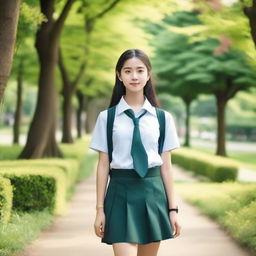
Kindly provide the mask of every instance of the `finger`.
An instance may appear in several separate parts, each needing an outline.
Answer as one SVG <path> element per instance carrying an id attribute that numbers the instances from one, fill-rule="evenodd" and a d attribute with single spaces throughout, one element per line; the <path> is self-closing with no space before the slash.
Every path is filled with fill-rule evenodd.
<path id="1" fill-rule="evenodd" d="M 106 223 L 102 222 L 102 230 L 103 234 L 105 230 L 105 224 Z"/>
<path id="2" fill-rule="evenodd" d="M 173 235 L 177 234 L 176 233 L 176 229 L 174 224 L 172 224 L 171 227 L 172 227 Z"/>
<path id="3" fill-rule="evenodd" d="M 99 237 L 101 237 L 101 233 L 100 226 L 95 225 L 95 234 Z"/>
<path id="4" fill-rule="evenodd" d="M 102 237 L 103 236 L 103 232 L 102 234 L 101 229 L 99 229 L 98 232 L 98 237 Z"/>
<path id="5" fill-rule="evenodd" d="M 180 235 L 181 231 L 181 226 L 177 224 L 176 227 L 176 232 L 175 237 L 178 237 Z"/>
<path id="6" fill-rule="evenodd" d="M 105 230 L 101 229 L 101 234 L 104 235 L 104 231 Z"/>
<path id="7" fill-rule="evenodd" d="M 100 231 L 100 235 L 103 236 L 104 234 L 103 226 L 101 226 Z"/>

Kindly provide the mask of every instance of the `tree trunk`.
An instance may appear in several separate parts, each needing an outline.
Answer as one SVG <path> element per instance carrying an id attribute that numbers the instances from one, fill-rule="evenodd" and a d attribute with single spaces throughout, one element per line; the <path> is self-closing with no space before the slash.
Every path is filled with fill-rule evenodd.
<path id="1" fill-rule="evenodd" d="M 185 104 L 186 113 L 185 122 L 185 129 L 186 129 L 185 134 L 185 138 L 184 145 L 182 146 L 189 147 L 190 147 L 190 112 L 191 100 L 183 99 Z"/>
<path id="2" fill-rule="evenodd" d="M 31 124 L 29 131 L 26 145 L 21 154 L 20 158 L 40 158 L 49 156 L 56 157 L 61 157 L 61 152 L 57 149 L 57 145 L 55 137 L 55 129 L 56 116 L 57 108 L 56 109 L 57 101 L 57 95 L 55 86 L 54 77 L 55 61 L 47 59 L 46 57 L 44 61 L 46 65 L 41 65 L 39 84 L 38 99 L 34 117 Z M 52 155 L 50 154 L 54 152 L 57 154 Z M 55 146 L 55 149 L 51 148 Z M 43 56 L 40 57 L 43 58 Z"/>
<path id="3" fill-rule="evenodd" d="M 84 110 L 84 97 L 85 97 L 83 93 L 79 90 L 77 90 L 76 95 L 78 102 L 78 107 L 76 113 L 77 113 L 76 117 L 77 116 L 76 120 L 77 126 L 77 138 L 81 138 L 82 136 L 82 114 Z"/>
<path id="4" fill-rule="evenodd" d="M 63 105 L 62 107 L 63 117 L 62 142 L 65 143 L 73 143 L 72 132 L 71 133 L 72 125 L 72 99 L 73 93 L 67 91 L 69 90 L 64 90 L 63 95 Z"/>
<path id="5" fill-rule="evenodd" d="M 85 133 L 91 133 L 90 124 L 89 112 L 89 106 L 92 100 L 92 98 L 88 96 L 87 95 L 85 102 L 84 109 L 86 113 L 86 117 L 85 124 L 84 129 L 85 127 Z"/>
<path id="6" fill-rule="evenodd" d="M 216 155 L 225 156 L 227 156 L 226 149 L 226 144 L 225 137 L 226 133 L 225 114 L 225 110 L 227 102 L 226 95 L 222 92 L 220 91 L 215 93 L 217 108 L 217 144 Z"/>
<path id="7" fill-rule="evenodd" d="M 2 102 L 4 91 L 6 87 L 9 75 L 11 70 L 14 48 L 16 39 L 17 25 L 19 16 L 19 12 L 20 0 L 1 0 L 0 17 L 0 103 Z"/>
<path id="8" fill-rule="evenodd" d="M 253 0 L 252 2 L 252 6 L 250 7 L 244 7 L 244 12 L 247 17 L 248 17 L 249 21 L 250 28 L 251 30 L 251 35 L 255 46 L 256 48 L 256 17 L 255 19 L 256 15 L 256 0 Z"/>
<path id="9" fill-rule="evenodd" d="M 20 127 L 21 119 L 22 103 L 23 85 L 23 71 L 24 73 L 23 66 L 23 57 L 21 57 L 20 60 L 19 69 L 18 67 L 17 84 L 17 92 L 16 107 L 14 119 L 13 134 L 13 144 L 19 144 Z"/>
<path id="10" fill-rule="evenodd" d="M 63 86 L 62 92 L 63 98 L 63 104 L 62 109 L 63 115 L 62 136 L 62 142 L 65 143 L 73 143 L 72 132 L 72 99 L 75 91 L 76 91 L 78 84 L 81 79 L 87 63 L 85 60 L 81 63 L 79 70 L 74 80 L 71 83 L 68 73 L 67 69 L 65 65 L 61 50 L 60 48 L 59 50 L 59 66 L 61 74 Z"/>
<path id="11" fill-rule="evenodd" d="M 53 21 L 53 17 L 55 4 L 54 0 L 49 0 L 47 1 L 41 0 L 41 11 L 47 18 L 47 22 L 43 22 L 36 35 L 36 47 L 39 58 L 40 66 L 39 82 L 38 99 L 34 116 L 30 127 L 26 144 L 19 158 L 32 158 L 55 157 L 62 157 L 62 154 L 58 148 L 55 136 L 57 107 L 57 92 L 55 84 L 55 69 L 58 56 L 59 42 L 62 29 L 66 18 L 74 0 L 67 0 L 67 1 L 57 21 Z"/>

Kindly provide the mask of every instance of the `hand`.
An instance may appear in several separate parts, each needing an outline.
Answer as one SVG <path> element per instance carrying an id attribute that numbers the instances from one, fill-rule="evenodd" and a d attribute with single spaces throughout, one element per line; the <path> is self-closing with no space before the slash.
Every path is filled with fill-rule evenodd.
<path id="1" fill-rule="evenodd" d="M 99 209 L 97 212 L 96 218 L 94 223 L 94 227 L 95 233 L 98 237 L 102 238 L 104 235 L 105 219 L 105 215 L 103 209 Z"/>
<path id="2" fill-rule="evenodd" d="M 178 237 L 180 235 L 181 227 L 178 222 L 177 217 L 177 213 L 173 211 L 172 211 L 168 213 L 170 214 L 169 215 L 170 219 L 173 232 L 174 238 Z"/>

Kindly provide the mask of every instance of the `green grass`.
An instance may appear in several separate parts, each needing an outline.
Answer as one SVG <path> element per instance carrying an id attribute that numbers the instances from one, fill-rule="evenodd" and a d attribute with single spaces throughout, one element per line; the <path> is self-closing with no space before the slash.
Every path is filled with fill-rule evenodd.
<path id="1" fill-rule="evenodd" d="M 236 182 L 210 183 L 204 182 L 206 183 L 176 183 L 175 186 L 177 191 L 185 200 L 199 208 L 201 212 L 217 221 L 220 225 L 223 228 L 236 240 L 242 245 L 251 250 L 252 254 L 255 255 L 256 251 L 256 184 Z"/>
<path id="2" fill-rule="evenodd" d="M 229 154 L 230 158 L 231 158 L 239 162 L 241 166 L 243 166 L 245 167 L 256 171 L 256 152 L 230 152 Z"/>
<path id="3" fill-rule="evenodd" d="M 0 133 L 3 134 L 10 136 L 14 135 L 13 134 L 13 127 L 7 126 L 0 126 Z M 29 129 L 28 125 L 21 125 L 20 128 L 20 135 L 26 134 L 28 133 L 28 129 Z"/>
<path id="4" fill-rule="evenodd" d="M 22 149 L 22 146 L 18 145 L 0 145 L 0 160 L 12 160 L 17 159 L 17 158 L 20 153 Z"/>
<path id="5" fill-rule="evenodd" d="M 21 251 L 26 247 L 28 243 L 36 239 L 41 231 L 51 225 L 54 219 L 53 215 L 46 211 L 41 212 L 25 213 L 21 213 L 13 212 L 9 223 L 4 225 L 5 224 L 0 224 L 0 256 L 10 256 L 17 252 Z M 71 157 L 77 159 L 80 163 L 79 177 L 77 177 L 77 182 L 88 177 L 91 175 L 95 168 L 96 160 L 98 159 L 98 155 L 94 153 L 87 153 L 88 143 L 88 138 L 86 138 L 81 140 L 77 140 L 75 144 L 60 144 L 60 146 L 63 151 L 65 157 Z M 16 158 L 21 149 L 21 146 L 9 146 L 0 146 L 0 160 L 12 160 Z M 73 193 L 75 189 L 75 185 L 73 186 Z M 70 197 L 74 194 L 70 193 Z"/>
<path id="6" fill-rule="evenodd" d="M 35 240 L 38 236 L 41 231 L 51 225 L 54 217 L 50 213 L 46 211 L 29 213 L 21 213 L 13 212 L 10 222 L 7 224 L 0 224 L 0 256 L 8 256 L 13 255 L 13 253 L 17 252 L 24 249 L 29 242 Z"/>

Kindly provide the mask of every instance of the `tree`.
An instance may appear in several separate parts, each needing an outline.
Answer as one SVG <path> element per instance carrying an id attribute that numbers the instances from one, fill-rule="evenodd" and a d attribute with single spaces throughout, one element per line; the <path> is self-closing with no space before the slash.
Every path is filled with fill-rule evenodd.
<path id="1" fill-rule="evenodd" d="M 240 0 L 243 6 L 243 9 L 244 13 L 247 17 L 249 21 L 250 27 L 251 31 L 250 29 L 251 35 L 255 46 L 256 48 L 256 0 L 249 1 L 252 2 L 250 6 L 246 5 L 245 1 L 244 0 Z"/>
<path id="2" fill-rule="evenodd" d="M 224 49 L 219 49 L 219 43 L 218 39 L 208 38 L 204 40 L 191 41 L 189 37 L 184 34 L 171 33 L 167 26 L 167 29 L 156 36 L 155 41 L 156 53 L 157 59 L 155 60 L 156 70 L 164 90 L 171 92 L 183 98 L 186 93 L 189 95 L 189 99 L 193 99 L 194 96 L 200 93 L 210 93 L 215 95 L 217 107 L 217 122 L 218 126 L 217 133 L 217 145 L 216 154 L 226 156 L 225 141 L 225 108 L 228 101 L 235 96 L 238 91 L 246 90 L 255 85 L 256 76 L 254 68 L 248 64 L 248 59 L 244 53 L 229 47 Z M 189 106 L 189 101 L 186 102 L 187 106 Z"/>
<path id="3" fill-rule="evenodd" d="M 20 0 L 11 0 L 13 1 L 5 0 L 1 0 L 0 17 L 0 103 L 1 103 L 7 83 L 9 75 L 11 70 L 16 36 L 19 13 Z"/>
<path id="4" fill-rule="evenodd" d="M 197 28 L 201 33 L 194 36 L 192 34 L 191 37 L 198 37 L 202 40 L 208 37 L 213 37 L 219 40 L 220 44 L 218 49 L 224 49 L 230 46 L 233 48 L 240 50 L 244 52 L 249 56 L 252 63 L 254 66 L 256 63 L 256 55 L 255 48 L 256 44 L 255 40 L 256 30 L 256 20 L 255 15 L 256 5 L 256 1 L 248 0 L 250 1 L 242 0 L 238 1 L 232 4 L 225 4 L 218 0 L 206 1 L 202 0 L 194 1 L 194 8 L 200 11 L 200 15 L 197 17 L 202 21 L 202 26 Z M 244 14 L 246 14 L 248 18 L 246 18 Z"/>
<path id="5" fill-rule="evenodd" d="M 84 16 L 84 26 L 85 40 L 83 49 L 84 51 L 83 57 L 77 72 L 73 79 L 71 79 L 66 65 L 60 49 L 59 56 L 59 67 L 61 72 L 63 88 L 62 90 L 63 102 L 62 110 L 63 115 L 62 142 L 69 143 L 73 142 L 71 131 L 72 104 L 72 99 L 77 89 L 79 82 L 80 82 L 84 72 L 85 72 L 88 61 L 91 44 L 91 35 L 94 29 L 95 24 L 98 20 L 102 18 L 117 5 L 120 0 L 114 0 L 105 7 L 101 7 L 101 5 L 87 2 L 83 1 L 80 10 Z M 97 13 L 93 14 L 91 9 L 95 9 L 96 6 Z M 79 93 L 79 97 L 83 97 Z M 80 119 L 78 123 L 81 123 Z"/>
<path id="6" fill-rule="evenodd" d="M 59 16 L 55 22 L 53 15 L 55 7 L 55 1 L 53 0 L 46 1 L 40 0 L 40 5 L 41 11 L 47 19 L 47 22 L 43 22 L 37 32 L 35 45 L 37 50 L 40 66 L 38 99 L 33 119 L 30 126 L 26 144 L 19 157 L 24 158 L 60 157 L 62 154 L 58 148 L 55 136 L 56 124 L 56 118 L 57 92 L 55 82 L 55 68 L 58 58 L 59 42 L 64 23 L 75 0 L 66 0 Z"/>
<path id="7" fill-rule="evenodd" d="M 248 91 L 252 87 L 256 86 L 256 69 L 248 64 L 248 57 L 242 52 L 237 50 L 231 49 L 227 52 L 215 55 L 217 54 L 208 55 L 215 50 L 218 43 L 212 39 L 207 40 L 211 48 L 203 49 L 197 49 L 200 51 L 204 51 L 207 55 L 211 57 L 208 61 L 208 66 L 206 66 L 206 72 L 211 73 L 213 79 L 210 84 L 211 86 L 211 90 L 214 95 L 216 99 L 217 111 L 217 145 L 216 154 L 218 155 L 227 156 L 225 144 L 226 123 L 225 120 L 225 111 L 228 101 L 234 97 L 240 91 Z"/>
<path id="8" fill-rule="evenodd" d="M 189 43 L 188 37 L 180 34 L 170 33 L 168 30 L 158 35 L 154 41 L 156 42 L 155 57 L 153 60 L 154 69 L 159 80 L 158 85 L 158 92 L 171 94 L 179 97 L 183 100 L 185 107 L 185 124 L 186 130 L 185 135 L 184 146 L 190 147 L 190 108 L 193 101 L 197 98 L 200 93 L 207 93 L 208 88 L 204 85 L 211 80 L 210 75 L 202 72 L 202 67 L 207 63 L 204 59 L 205 56 L 201 56 L 197 53 L 193 52 L 194 44 Z M 197 79 L 194 79 L 195 75 Z"/>
<path id="9" fill-rule="evenodd" d="M 20 9 L 20 15 L 17 34 L 16 47 L 17 51 L 14 59 L 14 63 L 12 73 L 15 77 L 17 81 L 17 89 L 16 106 L 14 118 L 13 131 L 13 144 L 19 144 L 20 127 L 22 115 L 22 106 L 23 102 L 22 98 L 23 90 L 23 82 L 25 79 L 30 80 L 33 75 L 33 66 L 36 67 L 37 65 L 36 61 L 32 58 L 35 53 L 31 50 L 32 47 L 31 42 L 36 30 L 38 25 L 43 21 L 46 21 L 41 13 L 37 7 L 29 6 L 27 3 L 23 2 Z M 27 72 L 28 76 L 26 78 L 25 76 Z M 32 64 L 28 63 L 32 60 Z M 26 71 L 24 70 L 26 65 Z"/>
<path id="10" fill-rule="evenodd" d="M 195 70 L 200 69 L 200 66 L 206 64 L 193 50 L 194 45 L 189 42 L 189 36 L 171 32 L 170 31 L 170 27 L 184 28 L 184 27 L 201 24 L 197 17 L 199 12 L 176 11 L 172 16 L 166 15 L 160 24 L 156 24 L 146 21 L 146 26 L 144 22 L 145 30 L 156 36 L 151 43 L 155 48 L 155 57 L 153 60 L 154 69 L 159 79 L 158 86 L 158 92 L 171 94 L 179 97 L 183 100 L 185 107 L 185 128 L 186 126 L 185 135 L 184 146 L 190 147 L 190 108 L 192 103 L 197 97 L 201 93 L 207 89 L 203 84 L 209 80 L 208 74 L 198 73 L 198 81 L 192 83 L 190 79 L 191 73 L 194 74 Z M 196 57 L 199 57 L 198 62 L 194 61 Z"/>

